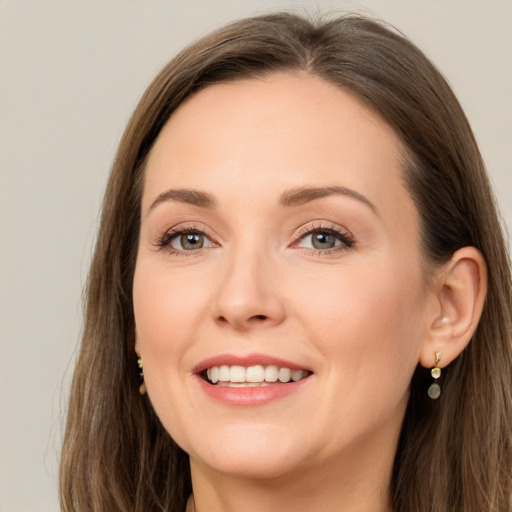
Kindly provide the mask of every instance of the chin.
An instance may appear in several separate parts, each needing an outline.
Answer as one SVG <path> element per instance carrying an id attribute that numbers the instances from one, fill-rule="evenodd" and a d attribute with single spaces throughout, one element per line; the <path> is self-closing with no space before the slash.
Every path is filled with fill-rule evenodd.
<path id="1" fill-rule="evenodd" d="M 257 480 L 276 479 L 285 476 L 298 469 L 297 461 L 293 458 L 274 454 L 247 454 L 232 454 L 228 455 L 224 454 L 216 455 L 200 461 L 201 464 L 209 466 L 213 471 L 228 476 Z"/>
<path id="2" fill-rule="evenodd" d="M 187 450 L 187 445 L 183 448 L 191 455 L 191 464 L 196 463 L 207 466 L 218 473 L 244 478 L 259 479 L 278 478 L 298 469 L 302 465 L 301 461 L 310 460 L 311 453 L 305 453 L 305 445 L 304 440 L 293 440 L 290 435 L 283 434 L 281 427 L 268 430 L 263 427 L 260 427 L 251 432 L 245 428 L 233 428 L 230 433 L 222 432 L 217 436 L 208 436 L 199 442 L 189 443 L 195 450 Z"/>

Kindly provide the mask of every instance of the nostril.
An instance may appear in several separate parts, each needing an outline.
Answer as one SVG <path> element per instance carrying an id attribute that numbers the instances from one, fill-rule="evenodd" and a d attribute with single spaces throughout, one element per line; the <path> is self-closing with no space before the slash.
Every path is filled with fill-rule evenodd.
<path id="1" fill-rule="evenodd" d="M 234 318 L 236 317 L 231 318 L 228 316 L 221 315 L 217 317 L 216 321 L 219 325 L 223 325 L 230 324 L 237 328 L 244 329 L 249 328 L 251 325 L 255 327 L 260 324 L 262 325 L 266 322 L 269 321 L 270 317 L 266 315 L 262 314 L 254 315 L 242 319 Z"/>

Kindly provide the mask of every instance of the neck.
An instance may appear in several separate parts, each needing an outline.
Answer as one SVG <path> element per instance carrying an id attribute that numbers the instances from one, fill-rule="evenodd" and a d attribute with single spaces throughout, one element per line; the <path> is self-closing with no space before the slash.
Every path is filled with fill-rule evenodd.
<path id="1" fill-rule="evenodd" d="M 324 512 L 390 512 L 389 495 L 390 482 L 395 446 L 390 446 L 386 453 L 381 453 L 375 458 L 375 452 L 346 454 L 348 456 L 324 464 L 320 467 L 311 466 L 298 469 L 292 473 L 272 478 L 253 478 L 221 474 L 191 458 L 192 479 L 194 495 L 190 502 L 186 512 L 259 512 L 263 510 L 270 512 L 316 512 L 320 509 Z"/>

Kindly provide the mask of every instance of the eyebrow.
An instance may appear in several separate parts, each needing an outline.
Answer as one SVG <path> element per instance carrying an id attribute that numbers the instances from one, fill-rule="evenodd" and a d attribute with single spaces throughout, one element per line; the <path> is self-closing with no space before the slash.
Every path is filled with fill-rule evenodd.
<path id="1" fill-rule="evenodd" d="M 168 201 L 176 201 L 186 203 L 205 208 L 215 208 L 217 204 L 215 199 L 212 195 L 205 192 L 189 189 L 170 189 L 157 196 L 148 209 L 148 213 L 156 207 L 160 203 Z"/>
<path id="2" fill-rule="evenodd" d="M 334 195 L 341 195 L 350 197 L 364 204 L 378 215 L 378 211 L 374 204 L 364 196 L 358 192 L 342 186 L 329 186 L 325 187 L 301 187 L 289 190 L 285 192 L 281 195 L 279 203 L 285 207 L 290 207 L 299 206 L 314 200 Z M 158 204 L 168 201 L 176 201 L 194 205 L 200 207 L 212 209 L 218 205 L 213 195 L 205 192 L 191 189 L 170 189 L 157 196 L 148 209 L 148 213 L 154 209 Z"/>
<path id="3" fill-rule="evenodd" d="M 375 205 L 364 196 L 358 192 L 342 186 L 328 186 L 326 187 L 302 187 L 290 190 L 283 193 L 280 199 L 280 204 L 286 207 L 290 207 L 299 206 L 311 201 L 321 198 L 336 195 L 341 195 L 350 197 L 360 202 L 369 207 L 372 211 L 378 215 L 378 211 Z"/>

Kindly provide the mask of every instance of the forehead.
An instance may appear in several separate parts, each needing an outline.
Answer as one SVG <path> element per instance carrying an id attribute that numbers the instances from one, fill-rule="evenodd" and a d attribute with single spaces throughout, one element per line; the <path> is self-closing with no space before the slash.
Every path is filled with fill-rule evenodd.
<path id="1" fill-rule="evenodd" d="M 393 208 L 399 202 L 411 202 L 402 182 L 402 164 L 404 152 L 400 141 L 388 124 L 352 95 L 337 86 L 311 75 L 281 73 L 258 79 L 250 79 L 212 85 L 205 88 L 185 101 L 173 114 L 162 130 L 151 152 L 147 167 L 143 203 L 143 209 L 167 187 L 185 187 L 222 193 L 226 192 L 226 183 L 235 191 L 260 192 L 267 198 L 285 187 L 341 185 L 364 194 L 376 205 L 384 203 Z"/>

